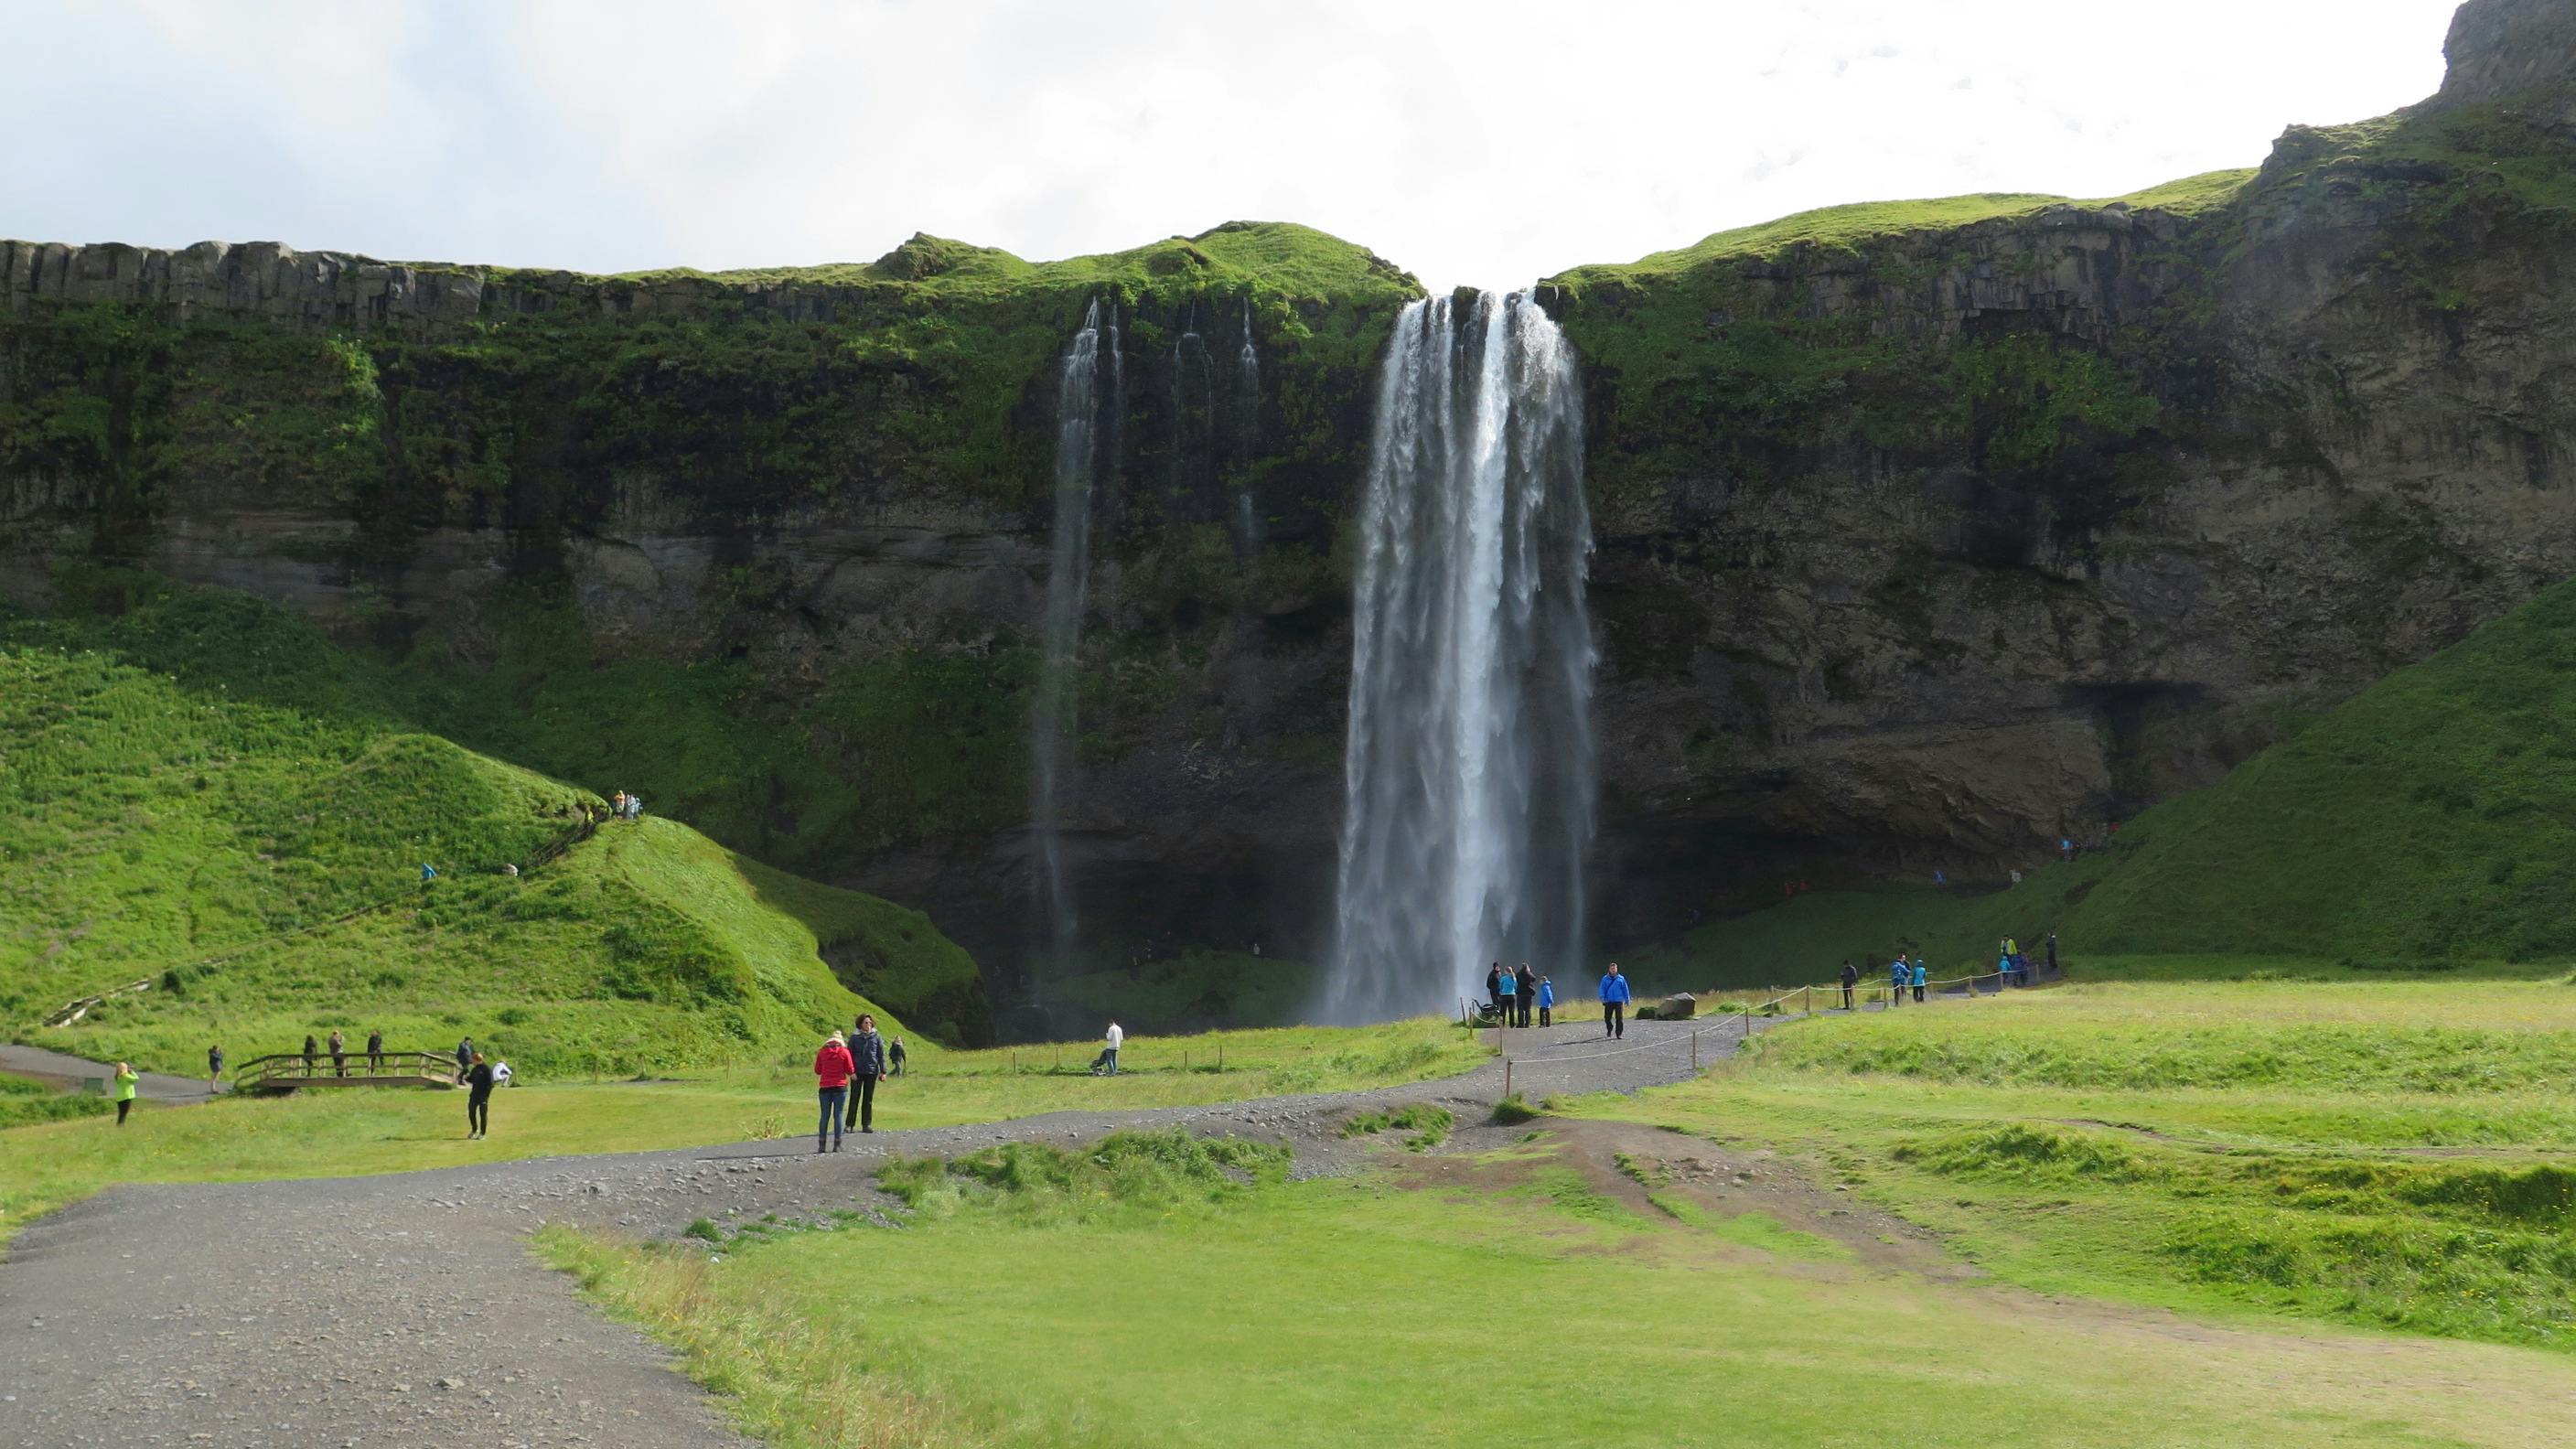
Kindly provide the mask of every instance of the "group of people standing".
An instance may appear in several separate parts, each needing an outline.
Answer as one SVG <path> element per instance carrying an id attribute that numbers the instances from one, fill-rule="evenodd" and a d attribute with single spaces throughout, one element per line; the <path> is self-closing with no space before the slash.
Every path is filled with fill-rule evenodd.
<path id="1" fill-rule="evenodd" d="M 613 819 L 629 822 L 633 822 L 639 819 L 643 807 L 641 797 L 620 788 L 611 798 L 611 815 Z"/>
<path id="2" fill-rule="evenodd" d="M 1551 978 L 1535 974 L 1528 962 L 1521 963 L 1515 970 L 1505 970 L 1497 960 L 1489 969 L 1486 985 L 1490 1011 L 1502 1027 L 1531 1027 L 1534 1011 L 1540 1026 L 1551 1025 L 1555 996 Z"/>
<path id="3" fill-rule="evenodd" d="M 891 1074 L 891 1066 L 900 1061 L 901 1046 L 897 1043 L 892 1060 L 871 1014 L 862 1014 L 848 1039 L 837 1029 L 830 1033 L 817 1052 L 814 1068 L 818 1083 L 819 1114 L 816 1153 L 841 1150 L 844 1133 L 853 1125 L 862 1133 L 873 1133 L 873 1100 L 881 1080 Z"/>
<path id="4" fill-rule="evenodd" d="M 346 1077 L 348 1054 L 344 1032 L 334 1028 L 328 1035 L 328 1052 L 335 1076 Z M 381 1072 L 384 1065 L 383 1035 L 379 1029 L 369 1032 L 365 1049 L 369 1073 Z M 302 1053 L 305 1077 L 316 1075 L 320 1045 L 311 1033 L 303 1041 Z M 220 1076 L 224 1058 L 219 1045 L 209 1050 L 210 1078 Z"/>

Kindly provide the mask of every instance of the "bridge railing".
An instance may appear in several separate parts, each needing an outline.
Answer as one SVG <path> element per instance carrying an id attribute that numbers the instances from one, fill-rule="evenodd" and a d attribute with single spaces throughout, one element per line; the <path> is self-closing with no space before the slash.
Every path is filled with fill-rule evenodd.
<path id="1" fill-rule="evenodd" d="M 453 1053 L 391 1049 L 374 1055 L 362 1050 L 344 1051 L 337 1065 L 327 1050 L 308 1057 L 300 1053 L 269 1054 L 242 1062 L 232 1072 L 235 1091 L 262 1092 L 292 1091 L 309 1087 L 454 1085 L 458 1071 Z"/>

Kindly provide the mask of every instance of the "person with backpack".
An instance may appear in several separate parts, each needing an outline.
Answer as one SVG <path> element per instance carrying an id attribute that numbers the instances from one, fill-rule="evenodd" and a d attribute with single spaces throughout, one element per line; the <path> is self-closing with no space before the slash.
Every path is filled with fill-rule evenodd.
<path id="1" fill-rule="evenodd" d="M 479 1052 L 472 1053 L 465 1080 L 469 1088 L 468 1112 L 469 1126 L 469 1140 L 481 1140 L 487 1135 L 489 1122 L 489 1101 L 495 1082 L 495 1071 Z"/>
<path id="2" fill-rule="evenodd" d="M 124 1126 L 137 1095 L 140 1074 L 128 1062 L 120 1061 L 114 1067 L 114 1096 L 118 1127 Z"/>
<path id="3" fill-rule="evenodd" d="M 1515 1014 L 1517 1007 L 1517 978 L 1514 972 L 1497 970 L 1497 1026 L 1510 1029 L 1515 1023 Z"/>
<path id="4" fill-rule="evenodd" d="M 1924 1001 L 1927 984 L 1928 972 L 1927 965 L 1917 957 L 1912 963 L 1910 973 L 1910 983 L 1914 1001 L 1920 1003 Z"/>
<path id="5" fill-rule="evenodd" d="M 1528 1029 L 1532 1024 L 1532 1016 L 1536 1008 L 1538 978 L 1527 962 L 1519 964 L 1515 975 L 1517 1010 L 1517 1026 Z"/>
<path id="6" fill-rule="evenodd" d="M 1860 973 L 1852 961 L 1847 958 L 1841 965 L 1839 976 L 1842 998 L 1843 1009 L 1850 1011 L 1854 1009 L 1855 989 Z"/>
<path id="7" fill-rule="evenodd" d="M 886 1053 L 872 1014 L 861 1014 L 849 1046 L 854 1066 L 845 1124 L 854 1119 L 861 1133 L 872 1133 L 873 1097 L 879 1081 L 886 1073 Z"/>
<path id="8" fill-rule="evenodd" d="M 1503 997 L 1501 982 L 1501 970 L 1498 960 L 1490 965 L 1485 982 L 1489 1008 L 1499 1024 L 1507 1024 L 1502 1021 Z"/>
<path id="9" fill-rule="evenodd" d="M 1555 996 L 1552 985 L 1552 978 L 1540 977 L 1537 983 L 1536 994 L 1539 1025 L 1544 1028 L 1552 1025 L 1552 1012 Z"/>
<path id="10" fill-rule="evenodd" d="M 1602 1006 L 1606 1038 L 1623 1039 L 1626 1008 L 1631 999 L 1630 983 L 1617 963 L 1610 963 L 1596 993 Z"/>
<path id="11" fill-rule="evenodd" d="M 819 1111 L 816 1152 L 838 1151 L 842 1140 L 844 1111 L 849 1082 L 855 1071 L 855 1063 L 837 1028 L 827 1037 L 818 1050 L 814 1063 L 814 1071 L 817 1078 Z"/>

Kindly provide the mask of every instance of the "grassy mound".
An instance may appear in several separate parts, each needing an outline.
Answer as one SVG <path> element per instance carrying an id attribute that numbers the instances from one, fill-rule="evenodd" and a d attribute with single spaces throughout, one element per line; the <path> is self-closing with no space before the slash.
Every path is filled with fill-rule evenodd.
<path id="1" fill-rule="evenodd" d="M 1786 1145 L 1826 1166 L 1847 1186 L 1929 1228 L 2002 1276 L 2043 1291 L 2103 1294 L 2186 1308 L 2282 1311 L 2431 1334 L 2568 1349 L 2576 1346 L 2576 1177 L 2563 1158 L 2576 1132 L 2561 1084 L 2576 1045 L 2576 994 L 2551 981 L 2111 983 L 1794 1026 L 1757 1039 L 1745 1065 L 1635 1103 L 1585 1100 L 1574 1110 Z"/>
<path id="2" fill-rule="evenodd" d="M 973 1034 L 984 1025 L 973 963 L 915 913 L 749 864 L 673 820 L 598 825 L 599 797 L 412 728 L 398 680 L 279 610 L 239 596 L 193 592 L 161 596 L 118 616 L 0 623 L 0 736 L 11 740 L 0 800 L 0 1017 L 49 1046 L 191 1072 L 218 1038 L 237 1062 L 341 1027 L 355 1041 L 380 1028 L 395 1047 L 446 1047 L 467 1031 L 535 1071 L 640 1070 L 759 1057 L 865 1006 L 825 961 L 826 948 L 897 1017 L 924 1006 L 921 1028 Z M 30 1031 L 70 1003 L 113 992 L 63 1028 Z"/>
<path id="3" fill-rule="evenodd" d="M 2111 850 L 2031 870 L 2015 888 L 1981 896 L 1923 888 L 1818 893 L 1692 932 L 1679 949 L 1647 954 L 1641 968 L 1657 984 L 1792 983 L 1827 979 L 1844 956 L 1866 964 L 1903 945 L 1925 951 L 1943 972 L 1992 961 L 1996 939 L 2009 932 L 2032 944 L 2053 929 L 2068 952 L 2097 957 L 2199 957 L 2220 974 L 2262 967 L 2254 958 L 2303 958 L 2364 970 L 2452 969 L 2470 962 L 2521 962 L 2535 970 L 2576 957 L 2576 745 L 2563 742 L 2576 718 L 2576 581 L 2555 586 L 2451 648 L 2392 674 L 2242 765 L 2217 785 L 2160 804 L 2122 827 Z"/>

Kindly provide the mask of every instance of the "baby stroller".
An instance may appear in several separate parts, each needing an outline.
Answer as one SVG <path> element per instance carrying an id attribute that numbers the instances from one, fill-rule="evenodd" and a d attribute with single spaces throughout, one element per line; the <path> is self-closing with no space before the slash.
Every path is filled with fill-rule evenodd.
<path id="1" fill-rule="evenodd" d="M 1095 1057 L 1089 1066 L 1090 1074 L 1099 1076 L 1107 1073 L 1111 1060 L 1111 1051 L 1105 1047 Z"/>

